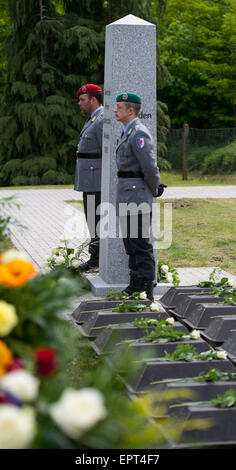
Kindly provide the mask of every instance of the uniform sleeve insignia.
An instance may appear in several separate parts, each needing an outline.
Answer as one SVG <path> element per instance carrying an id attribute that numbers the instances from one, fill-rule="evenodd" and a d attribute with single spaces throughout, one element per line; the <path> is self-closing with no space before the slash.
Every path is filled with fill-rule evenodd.
<path id="1" fill-rule="evenodd" d="M 138 148 L 142 149 L 144 146 L 144 138 L 142 137 L 138 137 L 137 140 L 137 144 Z"/>

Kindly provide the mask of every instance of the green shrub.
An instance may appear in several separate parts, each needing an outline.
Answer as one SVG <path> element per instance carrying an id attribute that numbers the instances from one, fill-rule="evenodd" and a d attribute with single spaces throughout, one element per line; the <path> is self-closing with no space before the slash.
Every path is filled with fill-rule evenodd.
<path id="1" fill-rule="evenodd" d="M 168 172 L 171 171 L 172 167 L 170 162 L 166 159 L 161 157 L 158 157 L 157 162 L 158 167 L 160 171 L 164 171 Z"/>
<path id="2" fill-rule="evenodd" d="M 41 179 L 41 183 L 46 185 L 50 184 L 53 185 L 57 184 L 58 179 L 58 175 L 57 175 L 56 171 L 55 171 L 51 169 L 51 170 L 46 171 L 43 175 Z"/>
<path id="3" fill-rule="evenodd" d="M 203 163 L 202 168 L 202 174 L 225 173 L 232 173 L 236 171 L 236 141 L 226 146 L 219 148 L 206 157 Z"/>
<path id="4" fill-rule="evenodd" d="M 43 175 L 46 171 L 51 170 L 56 170 L 57 166 L 56 160 L 53 157 L 47 156 L 38 158 L 40 173 L 40 175 Z"/>
<path id="5" fill-rule="evenodd" d="M 28 179 L 28 185 L 33 186 L 35 186 L 40 185 L 41 181 L 40 177 L 38 176 L 30 176 Z"/>
<path id="6" fill-rule="evenodd" d="M 70 175 L 66 173 L 59 173 L 57 176 L 57 183 L 59 184 L 63 184 L 68 185 L 73 184 L 74 180 L 74 175 Z"/>
<path id="7" fill-rule="evenodd" d="M 17 186 L 21 186 L 28 185 L 29 183 L 29 178 L 26 176 L 22 175 L 18 175 L 10 179 L 10 185 Z"/>
<path id="8" fill-rule="evenodd" d="M 188 164 L 189 170 L 194 171 L 202 171 L 202 168 L 205 160 L 210 154 L 216 150 L 216 148 L 211 146 L 200 146 L 191 149 L 190 147 L 189 151 Z"/>
<path id="9" fill-rule="evenodd" d="M 177 141 L 173 144 L 175 145 L 168 144 L 167 147 L 167 153 L 166 157 L 167 159 L 170 163 L 172 168 L 175 169 L 180 170 L 182 167 L 182 159 L 183 145 L 182 140 L 175 140 Z"/>

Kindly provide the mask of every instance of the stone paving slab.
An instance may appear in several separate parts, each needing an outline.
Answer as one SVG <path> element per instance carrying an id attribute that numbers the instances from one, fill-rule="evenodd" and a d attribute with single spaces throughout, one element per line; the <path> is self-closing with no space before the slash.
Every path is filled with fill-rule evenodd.
<path id="1" fill-rule="evenodd" d="M 26 251 L 38 267 L 41 268 L 45 265 L 45 259 L 50 253 L 51 248 L 60 245 L 60 236 L 63 235 L 65 227 L 68 221 L 75 225 L 76 237 L 72 239 L 70 246 L 76 248 L 83 242 L 87 240 L 89 235 L 85 221 L 84 213 L 70 206 L 65 202 L 72 200 L 78 201 L 82 199 L 82 194 L 71 189 L 53 190 L 47 190 L 34 189 L 30 190 L 0 190 L 0 197 L 15 196 L 15 201 L 20 204 L 20 210 L 15 206 L 5 208 L 3 212 L 17 219 L 20 223 L 26 227 L 25 229 L 15 226 L 11 226 L 11 238 L 13 243 L 17 249 Z"/>

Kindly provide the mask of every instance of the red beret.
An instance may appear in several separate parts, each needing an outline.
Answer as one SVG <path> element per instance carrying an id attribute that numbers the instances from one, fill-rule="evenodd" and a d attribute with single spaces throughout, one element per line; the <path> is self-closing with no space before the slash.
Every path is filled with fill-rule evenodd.
<path id="1" fill-rule="evenodd" d="M 94 84 L 86 84 L 79 88 L 79 89 L 76 94 L 77 96 L 78 97 L 83 94 L 92 93 L 102 93 L 102 89 L 98 86 Z"/>

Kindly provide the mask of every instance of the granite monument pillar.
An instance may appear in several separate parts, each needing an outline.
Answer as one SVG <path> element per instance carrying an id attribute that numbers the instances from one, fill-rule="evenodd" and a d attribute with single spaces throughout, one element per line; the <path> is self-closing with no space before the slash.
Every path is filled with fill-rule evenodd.
<path id="1" fill-rule="evenodd" d="M 118 94 L 124 92 L 133 92 L 139 94 L 142 100 L 142 106 L 139 118 L 149 128 L 156 146 L 156 26 L 133 15 L 129 15 L 110 24 L 106 28 L 105 61 L 104 94 L 104 111 L 102 173 L 102 207 L 100 231 L 101 229 L 99 275 L 88 275 L 87 278 L 93 293 L 97 296 L 107 295 L 108 290 L 119 290 L 125 287 L 129 282 L 128 258 L 125 252 L 122 239 L 119 235 L 118 222 L 115 217 L 117 172 L 115 154 L 116 145 L 121 133 L 122 125 L 116 121 L 114 113 L 115 99 Z"/>

